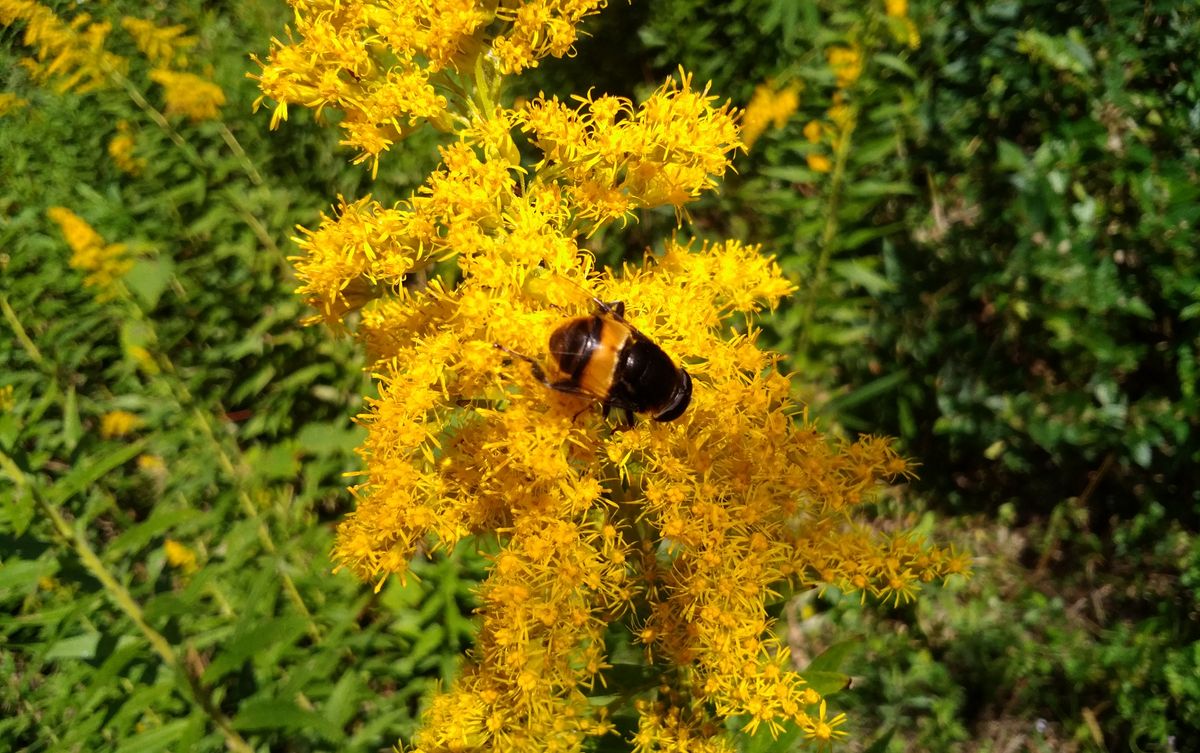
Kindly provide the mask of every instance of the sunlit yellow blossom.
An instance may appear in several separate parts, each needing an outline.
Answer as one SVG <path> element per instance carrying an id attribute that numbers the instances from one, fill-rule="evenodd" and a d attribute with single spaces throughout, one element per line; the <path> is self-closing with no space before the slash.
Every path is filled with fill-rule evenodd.
<path id="1" fill-rule="evenodd" d="M 806 155 L 806 161 L 810 169 L 816 172 L 823 173 L 831 172 L 832 164 L 830 160 L 826 155 L 819 153 L 810 153 Z"/>
<path id="2" fill-rule="evenodd" d="M 142 424 L 141 419 L 135 414 L 122 410 L 116 410 L 104 414 L 100 421 L 100 435 L 104 438 L 120 438 L 129 434 Z"/>
<path id="3" fill-rule="evenodd" d="M 831 46 L 827 52 L 827 60 L 835 75 L 838 88 L 845 89 L 849 87 L 858 79 L 862 72 L 863 60 L 861 51 L 856 47 L 839 46 Z"/>
<path id="4" fill-rule="evenodd" d="M 728 168 L 734 151 L 742 146 L 730 105 L 716 106 L 706 87 L 699 91 L 692 88 L 690 76 L 682 73 L 679 79 L 670 79 L 635 110 L 631 102 L 617 97 L 580 98 L 581 106 L 573 109 L 555 99 L 540 98 L 530 103 L 522 113 L 523 126 L 545 157 L 540 164 L 563 172 L 567 197 L 579 218 L 600 223 L 625 217 L 635 209 L 669 205 L 680 208 L 714 186 Z"/>
<path id="5" fill-rule="evenodd" d="M 844 717 L 827 718 L 823 699 L 792 666 L 766 607 L 783 590 L 831 585 L 901 602 L 927 581 L 966 566 L 959 557 L 903 535 L 885 537 L 855 518 L 883 485 L 906 477 L 907 465 L 883 439 L 839 441 L 822 434 L 791 399 L 792 385 L 776 368 L 780 357 L 758 347 L 754 318 L 794 290 L 773 259 L 741 241 L 693 242 L 682 232 L 640 263 L 619 270 L 597 269 L 585 238 L 646 208 L 672 206 L 682 220 L 686 205 L 717 184 L 742 142 L 735 112 L 681 73 L 641 102 L 593 93 L 566 102 L 541 95 L 514 109 L 501 105 L 500 77 L 548 54 L 568 54 L 576 21 L 603 3 L 541 0 L 495 4 L 411 2 L 401 12 L 364 0 L 295 0 L 297 43 L 275 44 L 258 82 L 283 119 L 290 104 L 343 110 L 344 142 L 372 161 L 422 121 L 453 132 L 438 167 L 415 193 L 388 207 L 367 197 L 347 202 L 297 237 L 299 292 L 333 325 L 351 333 L 364 345 L 378 390 L 358 420 L 366 429 L 363 482 L 353 488 L 357 509 L 338 526 L 334 557 L 340 566 L 381 587 L 389 576 L 405 580 L 414 553 L 448 551 L 473 536 L 497 543 L 489 573 L 477 589 L 479 633 L 456 681 L 431 698 L 413 742 L 418 753 L 576 751 L 614 727 L 595 691 L 608 682 L 610 630 L 621 630 L 646 654 L 650 690 L 623 688 L 613 695 L 636 695 L 640 717 L 633 744 L 637 752 L 731 753 L 725 721 L 743 715 L 745 729 L 777 734 L 790 722 L 820 742 L 836 738 Z M 625 428 L 603 418 L 603 396 L 551 388 L 521 355 L 554 372 L 548 338 L 569 317 L 595 315 L 599 301 L 624 301 L 624 318 L 691 374 L 693 389 L 687 410 L 667 424 L 644 417 Z M 820 124 L 816 140 L 838 137 L 833 125 Z"/>
<path id="6" fill-rule="evenodd" d="M 137 465 L 140 470 L 151 475 L 155 475 L 165 471 L 166 467 L 165 462 L 161 456 L 149 454 L 143 454 L 138 456 L 137 461 Z"/>
<path id="7" fill-rule="evenodd" d="M 808 719 L 806 723 L 801 725 L 806 737 L 822 743 L 827 743 L 835 739 L 846 736 L 846 732 L 837 728 L 846 722 L 846 717 L 844 713 L 840 713 L 831 718 L 826 717 L 826 703 L 823 699 L 819 705 L 817 717 Z"/>
<path id="8" fill-rule="evenodd" d="M 118 293 L 117 283 L 132 267 L 133 261 L 128 258 L 125 244 L 106 244 L 101 236 L 81 218 L 68 209 L 61 207 L 53 207 L 47 211 L 48 217 L 59 225 L 72 252 L 70 263 L 73 268 L 87 273 L 85 284 L 99 288 L 101 298 L 112 297 Z"/>
<path id="9" fill-rule="evenodd" d="M 0 412 L 9 412 L 15 407 L 14 386 L 10 384 L 0 387 Z"/>
<path id="10" fill-rule="evenodd" d="M 31 0 L 0 0 L 0 25 L 9 26 L 24 23 L 23 43 L 35 50 L 35 57 L 21 61 L 38 81 L 53 81 L 59 91 L 90 91 L 109 85 L 111 73 L 123 71 L 128 62 L 120 56 L 106 51 L 105 45 L 112 26 L 107 22 L 93 22 L 87 13 L 79 13 L 68 22 L 62 20 L 49 8 Z"/>
<path id="11" fill-rule="evenodd" d="M 915 23 L 908 15 L 908 0 L 885 0 L 885 9 L 894 37 L 899 41 L 906 43 L 908 47 L 915 49 L 920 45 L 920 33 Z"/>
<path id="12" fill-rule="evenodd" d="M 126 343 L 123 349 L 126 356 L 132 360 L 142 371 L 149 375 L 154 375 L 160 373 L 161 369 L 154 357 L 146 347 L 142 345 L 130 343 Z"/>
<path id="13" fill-rule="evenodd" d="M 29 104 L 28 101 L 11 93 L 5 92 L 0 92 L 0 118 L 10 113 L 23 108 Z"/>
<path id="14" fill-rule="evenodd" d="M 474 58 L 482 52 L 474 34 L 492 15 L 471 0 L 419 0 L 396 7 L 391 3 L 348 2 L 293 0 L 295 42 L 286 45 L 276 39 L 257 79 L 264 96 L 276 101 L 272 128 L 286 118 L 289 105 L 313 108 L 319 114 L 328 106 L 345 112 L 341 125 L 346 134 L 343 143 L 359 150 L 359 161 L 370 160 L 374 170 L 382 153 L 426 120 L 442 130 L 450 127 L 446 98 L 450 91 L 444 76 L 437 75 L 444 70 L 472 71 Z"/>
<path id="15" fill-rule="evenodd" d="M 164 88 L 167 114 L 175 114 L 184 115 L 194 122 L 216 119 L 220 117 L 220 109 L 225 103 L 225 94 L 219 86 L 208 79 L 189 73 L 158 68 L 150 72 L 150 78 Z"/>
<path id="16" fill-rule="evenodd" d="M 171 566 L 179 569 L 188 574 L 196 572 L 198 568 L 196 553 L 185 545 L 173 539 L 168 538 L 164 543 L 164 551 L 167 561 Z"/>
<path id="17" fill-rule="evenodd" d="M 187 63 L 187 52 L 198 43 L 195 37 L 186 35 L 186 27 L 182 25 L 160 26 L 151 21 L 128 16 L 121 19 L 121 25 L 133 38 L 137 47 L 153 67 L 174 68 L 184 67 Z"/>
<path id="18" fill-rule="evenodd" d="M 742 139 L 749 150 L 769 125 L 773 124 L 777 129 L 782 127 L 799 106 L 799 85 L 793 85 L 777 91 L 770 82 L 757 86 L 742 119 Z"/>
<path id="19" fill-rule="evenodd" d="M 134 156 L 135 143 L 129 123 L 122 119 L 117 125 L 117 132 L 109 142 L 108 147 L 108 153 L 114 164 L 122 171 L 132 175 L 137 175 L 145 168 L 146 159 Z"/>
<path id="20" fill-rule="evenodd" d="M 502 4 L 496 11 L 497 17 L 511 24 L 510 28 L 493 40 L 492 47 L 501 64 L 501 72 L 515 73 L 537 65 L 537 61 L 545 56 L 563 57 L 569 54 L 578 34 L 576 27 L 583 18 L 596 12 L 607 4 L 607 0 L 522 0 L 518 3 Z"/>
<path id="21" fill-rule="evenodd" d="M 359 151 L 357 161 L 369 161 L 375 171 L 382 154 L 426 121 L 440 130 L 449 130 L 457 123 L 448 102 L 461 96 L 451 73 L 469 76 L 496 66 L 495 74 L 517 72 L 536 65 L 542 57 L 568 55 L 578 35 L 577 24 L 606 4 L 606 0 L 515 0 L 498 4 L 467 0 L 413 0 L 399 4 L 387 1 L 291 0 L 295 18 L 288 44 L 274 39 L 270 54 L 256 78 L 265 97 L 275 101 L 272 128 L 286 119 L 290 105 L 312 108 L 319 114 L 329 106 L 343 111 L 344 144 Z M 486 27 L 494 33 L 490 36 L 481 33 Z"/>

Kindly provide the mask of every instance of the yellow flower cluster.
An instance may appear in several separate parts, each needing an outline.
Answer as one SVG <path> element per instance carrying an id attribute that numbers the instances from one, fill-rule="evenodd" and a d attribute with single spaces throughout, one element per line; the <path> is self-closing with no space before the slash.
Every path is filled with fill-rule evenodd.
<path id="1" fill-rule="evenodd" d="M 863 59 L 861 50 L 856 46 L 849 47 L 840 45 L 836 45 L 829 48 L 827 52 L 827 59 L 830 67 L 834 72 L 837 88 L 844 90 L 853 85 L 861 75 L 863 67 Z"/>
<path id="2" fill-rule="evenodd" d="M 116 410 L 104 414 L 101 418 L 99 430 L 102 438 L 118 438 L 126 436 L 140 426 L 143 421 L 135 414 L 122 410 Z"/>
<path id="3" fill-rule="evenodd" d="M 885 11 L 893 32 L 893 36 L 899 41 L 904 41 L 912 50 L 920 46 L 920 34 L 915 22 L 908 16 L 908 0 L 885 0 Z"/>
<path id="4" fill-rule="evenodd" d="M 275 47 L 259 82 L 281 118 L 289 103 L 344 109 L 354 128 L 378 128 L 379 142 L 346 139 L 372 158 L 422 118 L 436 118 L 459 137 L 441 150 L 441 165 L 411 197 L 389 208 L 369 198 L 340 202 L 336 212 L 297 237 L 299 292 L 335 327 L 351 331 L 366 347 L 379 392 L 363 413 L 365 480 L 353 489 L 358 509 L 339 526 L 334 555 L 341 566 L 380 586 L 391 575 L 403 580 L 416 551 L 450 550 L 467 537 L 488 537 L 500 544 L 479 591 L 481 630 L 459 679 L 431 700 L 413 744 L 417 753 L 580 751 L 588 739 L 613 733 L 608 708 L 592 695 L 608 681 L 610 639 L 619 626 L 644 653 L 653 689 L 620 689 L 636 697 L 641 722 L 633 741 L 636 751 L 732 751 L 723 720 L 737 714 L 775 734 L 789 721 L 819 743 L 841 736 L 842 715 L 828 716 L 823 698 L 792 667 L 765 608 L 780 590 L 829 584 L 904 602 L 923 583 L 965 568 L 965 559 L 909 538 L 881 536 L 854 522 L 854 514 L 881 486 L 907 475 L 907 465 L 884 440 L 836 442 L 821 434 L 790 399 L 790 382 L 775 369 L 778 356 L 758 348 L 752 317 L 794 290 L 773 260 L 739 241 L 697 242 L 676 236 L 657 255 L 619 272 L 597 268 L 581 240 L 639 208 L 670 205 L 679 211 L 724 174 L 741 142 L 734 113 L 681 73 L 637 105 L 619 97 L 589 96 L 570 104 L 542 96 L 514 109 L 500 105 L 500 74 L 516 67 L 498 53 L 498 38 L 512 38 L 521 11 L 550 4 L 503 2 L 492 17 L 473 4 L 403 2 L 403 8 L 351 1 L 322 4 L 296 1 L 299 45 Z M 694 376 L 692 400 L 682 416 L 668 424 L 644 420 L 622 431 L 601 417 L 596 398 L 550 390 L 514 352 L 547 364 L 548 336 L 568 318 L 596 313 L 598 301 L 623 301 L 626 318 Z M 466 73 L 441 101 L 434 82 L 443 73 Z M 523 161 L 517 142 L 538 151 Z"/>
<path id="5" fill-rule="evenodd" d="M 195 123 L 220 118 L 220 108 L 227 102 L 224 92 L 211 78 L 182 70 L 188 66 L 188 51 L 197 44 L 197 38 L 185 34 L 186 27 L 179 25 L 159 27 L 151 21 L 134 17 L 124 17 L 121 23 L 152 67 L 150 79 L 163 87 L 167 115 L 182 115 Z"/>
<path id="6" fill-rule="evenodd" d="M 52 207 L 47 212 L 48 217 L 59 225 L 72 253 L 70 264 L 73 268 L 86 273 L 85 284 L 99 289 L 98 299 L 105 300 L 119 295 L 121 278 L 132 268 L 133 262 L 128 256 L 125 244 L 106 244 L 101 236 L 84 220 L 67 208 L 61 207 Z"/>
<path id="7" fill-rule="evenodd" d="M 857 108 L 847 103 L 842 92 L 835 92 L 833 105 L 827 110 L 825 121 L 813 120 L 806 125 L 803 132 L 807 140 L 815 146 L 826 144 L 835 155 L 848 150 L 851 136 L 857 124 Z M 821 151 L 814 150 L 807 153 L 806 160 L 809 168 L 817 172 L 829 172 L 833 165 L 831 159 Z"/>
<path id="8" fill-rule="evenodd" d="M 796 84 L 777 90 L 770 81 L 756 87 L 752 97 L 746 108 L 742 121 L 742 138 L 747 149 L 751 148 L 770 124 L 777 129 L 782 128 L 789 118 L 799 106 L 800 87 Z"/>
<path id="9" fill-rule="evenodd" d="M 134 17 L 124 17 L 121 22 L 122 27 L 129 33 L 138 48 L 153 67 L 170 68 L 185 68 L 188 64 L 187 52 L 199 41 L 194 37 L 186 34 L 186 26 L 178 25 L 159 27 L 151 21 Z"/>
<path id="10" fill-rule="evenodd" d="M 28 105 L 28 101 L 9 92 L 0 92 L 0 117 L 4 116 Z"/>
<path id="11" fill-rule="evenodd" d="M 92 91 L 109 85 L 111 73 L 123 71 L 128 64 L 124 58 L 104 49 L 112 26 L 107 22 L 93 22 L 87 13 L 79 13 L 68 23 L 60 20 L 51 9 L 31 0 L 0 0 L 0 25 L 11 26 L 19 22 L 25 23 L 23 43 L 36 51 L 35 57 L 22 61 L 35 79 L 42 81 L 54 81 L 57 91 Z"/>
<path id="12" fill-rule="evenodd" d="M 581 106 L 574 109 L 555 99 L 536 98 L 520 114 L 520 124 L 544 156 L 537 168 L 561 175 L 566 200 L 581 220 L 596 223 L 625 218 L 636 209 L 668 205 L 679 208 L 715 186 L 741 142 L 729 107 L 714 108 L 707 90 L 697 91 L 691 87 L 690 76 L 681 73 L 680 81 L 671 80 L 636 109 L 625 98 L 608 96 L 580 100 Z"/>
<path id="13" fill-rule="evenodd" d="M 198 569 L 197 557 L 194 551 L 181 542 L 168 538 L 164 543 L 164 553 L 169 565 L 181 570 L 186 574 L 194 574 Z"/>
<path id="14" fill-rule="evenodd" d="M 130 124 L 124 120 L 120 120 L 117 125 L 117 132 L 108 144 L 108 153 L 114 164 L 122 171 L 131 175 L 137 175 L 146 167 L 146 159 L 134 156 L 135 142 Z"/>
<path id="15" fill-rule="evenodd" d="M 500 3 L 495 12 L 496 19 L 510 24 L 510 28 L 493 39 L 492 49 L 500 63 L 502 73 L 515 73 L 537 65 L 537 61 L 545 56 L 563 57 L 569 54 L 577 36 L 577 26 L 584 18 L 597 12 L 607 4 L 607 0 L 521 0 L 517 2 Z"/>
<path id="16" fill-rule="evenodd" d="M 534 66 L 541 57 L 567 55 L 576 38 L 576 23 L 605 4 L 605 0 L 430 0 L 290 0 L 295 15 L 294 33 L 300 39 L 287 45 L 274 39 L 269 57 L 257 78 L 264 96 L 276 101 L 271 127 L 286 119 L 289 105 L 313 108 L 319 115 L 328 106 L 342 111 L 343 144 L 358 150 L 357 162 L 370 160 L 375 171 L 382 152 L 426 121 L 442 131 L 456 126 L 453 113 L 463 111 L 464 82 L 481 68 L 481 58 L 490 55 L 498 75 Z M 484 29 L 493 35 L 489 43 L 485 41 Z M 466 125 L 460 113 L 457 125 Z"/>
<path id="17" fill-rule="evenodd" d="M 156 68 L 150 72 L 150 78 L 163 87 L 166 104 L 166 113 L 182 115 L 194 122 L 217 119 L 220 115 L 220 109 L 226 102 L 223 90 L 209 79 L 192 73 L 161 68 Z"/>

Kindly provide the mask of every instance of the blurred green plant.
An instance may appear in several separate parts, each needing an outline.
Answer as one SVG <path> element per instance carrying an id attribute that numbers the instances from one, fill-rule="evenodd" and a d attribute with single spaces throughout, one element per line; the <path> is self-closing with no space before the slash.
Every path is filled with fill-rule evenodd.
<path id="1" fill-rule="evenodd" d="M 813 409 L 852 431 L 884 427 L 927 464 L 919 487 L 940 510 L 996 515 L 1022 543 L 1004 551 L 1022 567 L 1001 566 L 1011 583 L 996 585 L 981 566 L 972 622 L 947 603 L 947 619 L 963 623 L 952 640 L 911 632 L 915 615 L 902 615 L 905 640 L 874 640 L 867 687 L 896 685 L 893 695 L 847 694 L 846 703 L 882 704 L 880 717 L 902 731 L 922 728 L 917 738 L 892 737 L 891 750 L 1000 749 L 1018 733 L 1032 746 L 1039 717 L 1056 736 L 1036 743 L 1044 749 L 1189 749 L 1198 745 L 1193 657 L 1200 643 L 1194 587 L 1200 505 L 1200 407 L 1196 393 L 1200 327 L 1200 268 L 1194 243 L 1200 166 L 1200 9 L 1173 3 L 1120 2 L 1068 12 L 1054 3 L 844 3 L 803 0 L 738 0 L 717 8 L 689 0 L 655 3 L 640 34 L 656 61 L 681 60 L 748 102 L 755 84 L 803 82 L 798 111 L 780 130 L 767 130 L 722 198 L 748 239 L 776 238 L 784 267 L 797 276 L 798 306 L 766 326 L 793 354 L 792 365 L 811 380 Z M 860 106 L 840 181 L 832 181 L 803 130 L 830 110 L 840 89 L 830 47 L 858 49 L 863 68 L 843 100 Z M 838 619 L 879 619 L 842 603 Z M 1073 616 L 1083 598 L 1096 608 L 1085 620 Z M 1027 626 L 1011 618 L 1029 609 L 1038 617 Z M 915 28 L 900 28 L 900 8 Z"/>

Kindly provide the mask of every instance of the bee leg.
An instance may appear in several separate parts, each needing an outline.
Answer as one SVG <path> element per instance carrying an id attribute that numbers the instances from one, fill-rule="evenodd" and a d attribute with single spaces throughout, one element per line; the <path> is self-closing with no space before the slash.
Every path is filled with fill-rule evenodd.
<path id="1" fill-rule="evenodd" d="M 507 353 L 512 356 L 525 361 L 530 364 L 533 375 L 539 382 L 550 388 L 559 389 L 548 380 L 542 367 L 535 359 L 506 347 L 498 343 L 493 343 L 494 347 Z"/>
<path id="2" fill-rule="evenodd" d="M 582 415 L 588 411 L 591 407 L 591 405 L 586 405 L 579 411 L 573 415 L 572 420 L 572 424 Z"/>
<path id="3" fill-rule="evenodd" d="M 625 304 L 621 301 L 604 302 L 597 298 L 592 299 L 601 311 L 612 314 L 618 321 L 624 321 Z"/>
<path id="4" fill-rule="evenodd" d="M 625 420 L 627 429 L 632 429 L 636 423 L 636 419 L 634 411 L 630 408 L 624 408 Z"/>

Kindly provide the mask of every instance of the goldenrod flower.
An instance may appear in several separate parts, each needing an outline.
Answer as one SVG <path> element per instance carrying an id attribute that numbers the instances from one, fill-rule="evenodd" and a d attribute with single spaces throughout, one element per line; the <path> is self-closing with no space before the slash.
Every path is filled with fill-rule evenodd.
<path id="1" fill-rule="evenodd" d="M 893 31 L 899 41 L 903 41 L 911 48 L 915 49 L 920 43 L 920 34 L 916 25 L 908 15 L 908 0 L 885 0 L 885 13 L 899 28 L 893 27 Z"/>
<path id="2" fill-rule="evenodd" d="M 10 26 L 22 21 L 25 25 L 23 40 L 24 44 L 35 49 L 35 58 L 22 61 L 37 81 L 54 80 L 59 91 L 76 90 L 82 92 L 103 88 L 109 84 L 111 73 L 122 71 L 128 63 L 125 59 L 106 50 L 105 45 L 112 26 L 107 22 L 91 23 L 91 17 L 85 13 L 78 14 L 68 23 L 59 19 L 51 9 L 31 0 L 0 0 L 0 25 Z"/>
<path id="3" fill-rule="evenodd" d="M 342 143 L 359 151 L 356 162 L 370 161 L 374 172 L 382 153 L 425 121 L 444 131 L 457 125 L 451 102 L 461 98 L 461 87 L 453 79 L 476 72 L 476 61 L 483 55 L 496 65 L 496 74 L 516 72 L 534 66 L 544 56 L 567 56 L 577 36 L 576 25 L 604 5 L 607 0 L 515 0 L 498 4 L 479 0 L 352 0 L 290 0 L 294 13 L 294 41 L 288 44 L 273 39 L 272 49 L 257 78 L 265 98 L 276 101 L 271 127 L 286 119 L 289 106 L 299 105 L 315 109 L 318 114 L 330 106 L 346 113 L 340 125 L 346 134 Z M 494 32 L 490 39 L 482 33 L 485 28 Z"/>
<path id="4" fill-rule="evenodd" d="M 27 100 L 8 92 L 0 92 L 0 118 L 19 109 L 26 107 L 29 104 Z"/>
<path id="5" fill-rule="evenodd" d="M 162 68 L 156 68 L 150 72 L 150 79 L 163 86 L 167 113 L 184 115 L 194 122 L 217 119 L 220 115 L 220 109 L 226 102 L 224 93 L 218 85 L 207 79 L 191 73 L 175 71 Z"/>
<path id="6" fill-rule="evenodd" d="M 70 263 L 73 268 L 87 273 L 84 284 L 99 288 L 101 300 L 112 297 L 119 293 L 119 281 L 132 267 L 133 261 L 128 258 L 125 244 L 106 244 L 103 239 L 88 223 L 68 209 L 61 207 L 53 207 L 47 211 L 48 217 L 59 225 L 72 252 Z"/>
<path id="7" fill-rule="evenodd" d="M 791 385 L 775 368 L 779 356 L 759 349 L 752 317 L 794 290 L 773 259 L 738 241 L 694 242 L 681 235 L 666 242 L 661 254 L 618 272 L 597 268 L 582 239 L 637 209 L 670 205 L 682 216 L 686 204 L 716 185 L 742 141 L 733 111 L 681 73 L 639 104 L 619 97 L 536 98 L 513 110 L 498 103 L 499 75 L 569 49 L 574 22 L 601 3 L 535 1 L 494 4 L 293 0 L 299 43 L 274 46 L 259 85 L 276 103 L 275 122 L 291 104 L 344 110 L 345 141 L 373 162 L 408 130 L 427 120 L 459 137 L 441 150 L 441 165 L 411 197 L 388 208 L 368 197 L 347 202 L 297 238 L 299 292 L 333 325 L 347 329 L 366 346 L 379 392 L 359 419 L 367 429 L 356 511 L 339 526 L 333 557 L 364 580 L 404 579 L 417 549 L 451 549 L 465 538 L 485 535 L 501 543 L 479 592 L 481 628 L 467 665 L 453 685 L 432 698 L 414 742 L 419 753 L 573 751 L 612 729 L 606 709 L 588 697 L 608 666 L 605 635 L 616 622 L 636 638 L 653 667 L 665 667 L 658 689 L 639 700 L 638 751 L 731 752 L 723 720 L 738 714 L 775 734 L 789 719 L 815 739 L 832 740 L 843 717 L 827 718 L 822 698 L 792 669 L 765 610 L 776 589 L 833 586 L 903 601 L 922 583 L 965 565 L 955 556 L 903 536 L 888 538 L 855 522 L 855 511 L 883 485 L 908 474 L 906 463 L 883 439 L 832 442 L 790 401 Z M 569 317 L 594 313 L 597 301 L 624 301 L 626 318 L 694 376 L 691 404 L 670 424 L 645 420 L 622 432 L 601 418 L 596 398 L 551 390 L 522 362 L 495 346 L 546 361 L 549 335 Z M 522 160 L 513 130 L 541 154 Z"/>
<path id="8" fill-rule="evenodd" d="M 806 155 L 806 162 L 811 170 L 821 173 L 827 173 L 831 171 L 832 167 L 832 163 L 826 155 L 814 152 Z"/>
<path id="9" fill-rule="evenodd" d="M 142 421 L 137 415 L 123 410 L 116 410 L 104 414 L 100 421 L 100 435 L 105 439 L 125 437 L 141 425 Z"/>
<path id="10" fill-rule="evenodd" d="M 164 551 L 168 564 L 183 571 L 187 574 L 194 574 L 198 569 L 197 558 L 195 552 L 185 545 L 173 539 L 168 538 L 164 543 Z"/>
<path id="11" fill-rule="evenodd" d="M 837 87 L 842 90 L 851 86 L 858 79 L 862 72 L 863 64 L 862 51 L 856 46 L 851 47 L 836 45 L 829 48 L 827 52 L 827 60 L 835 75 Z"/>
<path id="12" fill-rule="evenodd" d="M 149 475 L 155 476 L 160 475 L 165 472 L 166 468 L 165 462 L 161 456 L 150 454 L 142 454 L 138 456 L 136 461 L 138 469 Z"/>
<path id="13" fill-rule="evenodd" d="M 670 205 L 678 210 L 713 186 L 729 167 L 734 151 L 743 147 L 730 105 L 717 106 L 707 87 L 699 91 L 692 88 L 690 76 L 682 72 L 679 79 L 670 79 L 635 110 L 629 101 L 618 97 L 581 98 L 579 108 L 571 108 L 555 99 L 536 98 L 521 113 L 522 124 L 544 156 L 538 167 L 562 173 L 566 197 L 577 218 L 598 224 L 627 217 L 636 209 Z"/>
<path id="14" fill-rule="evenodd" d="M 790 116 L 795 112 L 799 105 L 799 85 L 794 85 L 778 90 L 769 82 L 757 86 L 742 118 L 742 139 L 747 149 L 751 148 L 768 126 L 773 124 L 775 128 L 782 128 Z"/>
<path id="15" fill-rule="evenodd" d="M 15 400 L 14 396 L 15 388 L 12 384 L 0 387 L 0 412 L 10 412 L 15 406 Z"/>
<path id="16" fill-rule="evenodd" d="M 730 336 L 727 321 L 772 306 L 792 289 L 773 261 L 737 241 L 698 245 L 676 238 L 657 261 L 619 275 L 595 270 L 577 238 L 606 220 L 581 182 L 629 204 L 646 201 L 656 175 L 680 165 L 699 169 L 678 202 L 710 185 L 738 143 L 729 115 L 685 79 L 664 87 L 640 108 L 616 98 L 593 98 L 574 110 L 552 100 L 536 100 L 519 118 L 545 156 L 535 175 L 525 176 L 499 155 L 486 161 L 466 142 L 443 149 L 443 166 L 414 197 L 390 210 L 367 200 L 347 204 L 301 240 L 300 289 L 335 322 L 358 307 L 357 333 L 371 352 L 380 393 L 364 416 L 367 480 L 355 489 L 358 510 L 339 527 L 335 558 L 365 579 L 404 578 L 412 554 L 422 542 L 449 548 L 467 536 L 492 530 L 505 542 L 480 593 L 483 620 L 472 663 L 453 687 L 433 700 L 416 741 L 418 751 L 576 749 L 605 724 L 584 693 L 605 664 L 604 631 L 615 615 L 641 614 L 644 648 L 668 663 L 706 705 L 685 723 L 715 739 L 718 718 L 746 712 L 771 729 L 805 714 L 802 678 L 786 666 L 786 653 L 770 635 L 764 600 L 780 582 L 849 584 L 842 571 L 870 572 L 862 587 L 888 594 L 890 570 L 869 567 L 886 540 L 843 549 L 850 513 L 881 482 L 905 473 L 906 466 L 885 443 L 873 439 L 837 446 L 797 417 L 788 380 L 773 370 L 777 357 L 756 347 L 754 333 Z M 550 331 L 567 316 L 592 311 L 592 299 L 626 301 L 628 318 L 689 368 L 698 385 L 684 418 L 671 424 L 644 423 L 616 433 L 581 399 L 549 390 L 493 346 L 543 355 Z M 460 278 L 453 287 L 435 278 L 421 290 L 404 287 L 405 278 L 444 258 L 456 259 Z M 503 140 L 495 129 L 480 126 L 472 132 L 492 145 Z M 937 574 L 944 559 L 932 550 L 926 571 Z M 635 151 L 627 132 L 640 134 L 644 151 Z"/>
<path id="17" fill-rule="evenodd" d="M 607 0 L 522 0 L 518 3 L 502 4 L 496 10 L 496 17 L 509 23 L 511 27 L 507 32 L 497 35 L 491 46 L 501 64 L 501 72 L 515 73 L 537 65 L 537 61 L 545 56 L 563 57 L 569 54 L 577 36 L 576 26 L 587 16 L 597 12 L 607 4 Z"/>
<path id="18" fill-rule="evenodd" d="M 146 167 L 146 158 L 134 157 L 135 142 L 129 123 L 124 120 L 117 122 L 117 132 L 109 142 L 108 147 L 108 153 L 114 164 L 122 171 L 132 175 L 137 175 Z"/>
<path id="19" fill-rule="evenodd" d="M 186 35 L 186 27 L 182 25 L 160 27 L 151 21 L 128 16 L 121 19 L 121 24 L 134 40 L 135 44 L 153 67 L 170 68 L 180 68 L 187 66 L 187 53 L 198 41 L 195 37 Z"/>

